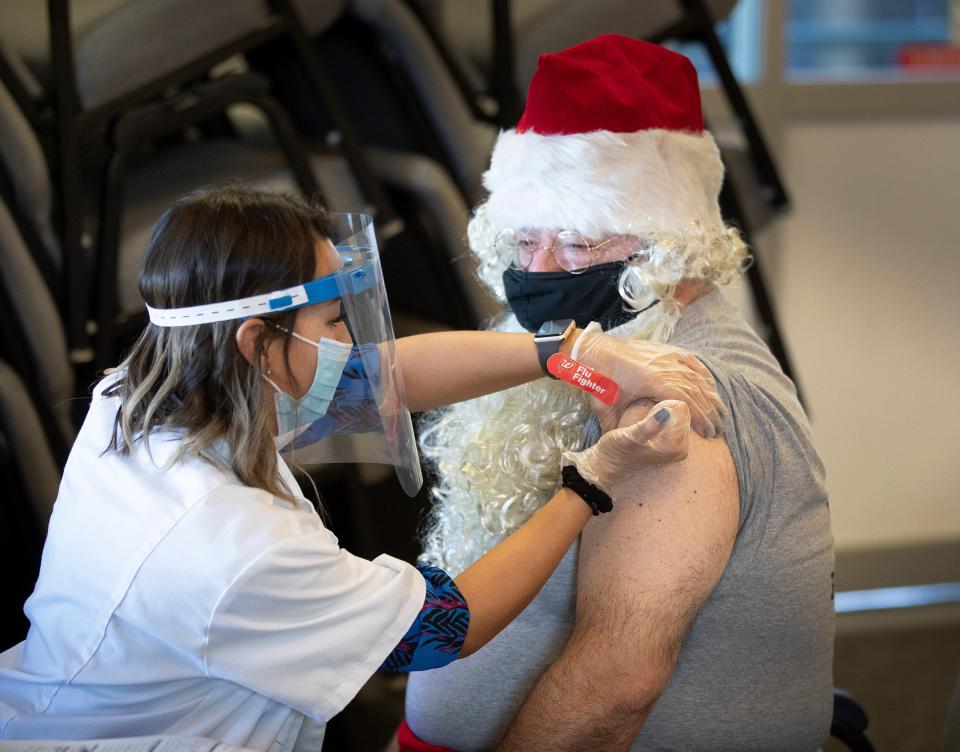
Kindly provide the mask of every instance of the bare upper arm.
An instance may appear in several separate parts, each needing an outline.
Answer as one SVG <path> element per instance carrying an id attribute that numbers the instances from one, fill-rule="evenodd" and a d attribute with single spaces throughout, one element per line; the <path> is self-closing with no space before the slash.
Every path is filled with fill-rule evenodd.
<path id="1" fill-rule="evenodd" d="M 611 489 L 615 504 L 614 511 L 589 523 L 582 536 L 578 582 L 577 618 L 572 642 L 579 643 L 577 651 L 589 656 L 595 670 L 620 672 L 621 685 L 655 700 L 671 674 L 683 639 L 694 617 L 718 582 L 729 559 L 738 526 L 739 496 L 737 477 L 730 452 L 723 438 L 706 440 L 691 432 L 688 457 L 684 461 L 656 468 L 640 478 Z M 621 425 L 637 418 L 636 413 L 626 416 Z"/>

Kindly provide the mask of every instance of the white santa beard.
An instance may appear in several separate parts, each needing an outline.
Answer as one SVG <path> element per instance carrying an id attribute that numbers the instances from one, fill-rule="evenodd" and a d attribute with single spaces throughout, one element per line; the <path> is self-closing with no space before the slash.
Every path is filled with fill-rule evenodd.
<path id="1" fill-rule="evenodd" d="M 423 458 L 431 464 L 437 480 L 431 491 L 433 506 L 428 519 L 421 562 L 441 567 L 455 576 L 519 527 L 556 493 L 560 478 L 560 455 L 579 446 L 585 423 L 591 414 L 586 394 L 560 381 L 542 378 L 521 386 L 457 404 L 428 416 L 420 441 Z M 675 301 L 664 301 L 610 332 L 614 336 L 661 341 L 667 340 L 679 316 Z M 503 331 L 524 331 L 511 314 L 493 328 Z"/>

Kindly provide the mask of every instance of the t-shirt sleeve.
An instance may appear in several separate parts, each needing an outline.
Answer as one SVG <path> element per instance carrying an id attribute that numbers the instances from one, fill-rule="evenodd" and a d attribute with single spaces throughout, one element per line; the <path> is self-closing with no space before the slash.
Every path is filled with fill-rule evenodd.
<path id="1" fill-rule="evenodd" d="M 426 587 L 422 576 L 413 566 L 385 554 L 370 562 L 339 548 L 329 532 L 321 530 L 285 539 L 262 553 L 232 582 L 213 609 L 203 655 L 208 676 L 230 680 L 324 722 L 342 710 L 401 640 L 423 605 Z"/>
<path id="2" fill-rule="evenodd" d="M 729 566 L 735 575 L 750 567 L 762 540 L 762 535 L 742 535 L 747 521 L 751 516 L 758 521 L 750 529 L 762 532 L 765 528 L 764 519 L 771 513 L 769 504 L 758 504 L 758 499 L 771 499 L 777 470 L 777 442 L 772 429 L 771 420 L 782 413 L 775 405 L 765 406 L 765 394 L 762 383 L 758 383 L 756 379 L 765 375 L 769 367 L 748 349 L 727 354 L 707 348 L 701 351 L 691 348 L 714 377 L 717 391 L 726 409 L 723 428 L 723 437 L 730 451 L 737 473 L 740 512 L 736 544 L 742 552 Z M 763 437 L 762 441 L 748 442 L 740 441 L 744 437 Z M 740 367 L 744 362 L 750 367 Z"/>

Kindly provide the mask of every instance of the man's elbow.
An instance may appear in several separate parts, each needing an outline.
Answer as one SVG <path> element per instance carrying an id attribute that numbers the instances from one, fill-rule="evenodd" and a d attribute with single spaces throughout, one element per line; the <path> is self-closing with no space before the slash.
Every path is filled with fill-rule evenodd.
<path id="1" fill-rule="evenodd" d="M 612 689 L 610 701 L 617 712 L 623 716 L 633 718 L 642 722 L 650 712 L 664 690 L 669 680 L 669 675 L 645 671 L 641 676 L 626 677 L 619 687 Z"/>
<path id="2" fill-rule="evenodd" d="M 581 642 L 579 648 L 574 640 L 568 647 L 575 651 L 575 664 L 571 670 L 577 674 L 582 695 L 594 698 L 610 712 L 620 718 L 633 718 L 641 724 L 662 694 L 669 681 L 673 667 L 673 662 L 653 658 L 647 655 L 628 655 L 616 645 L 587 647 Z"/>

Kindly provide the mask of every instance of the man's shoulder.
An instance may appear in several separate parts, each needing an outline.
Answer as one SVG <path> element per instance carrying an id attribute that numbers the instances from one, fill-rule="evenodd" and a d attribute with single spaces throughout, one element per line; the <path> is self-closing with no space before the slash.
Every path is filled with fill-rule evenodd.
<path id="1" fill-rule="evenodd" d="M 728 369 L 736 370 L 755 377 L 773 371 L 780 371 L 779 366 L 768 347 L 735 306 L 724 297 L 720 290 L 715 289 L 685 307 L 669 339 L 670 344 L 704 354 Z"/>
<path id="2" fill-rule="evenodd" d="M 727 409 L 737 417 L 725 425 L 725 435 L 741 472 L 738 444 L 745 441 L 754 445 L 752 453 L 772 448 L 773 444 L 799 437 L 800 443 L 813 446 L 808 419 L 798 398 L 795 385 L 785 374 L 769 348 L 732 304 L 723 297 L 718 289 L 695 301 L 685 310 L 670 340 L 670 344 L 688 349 L 698 356 L 715 378 L 718 392 Z"/>

